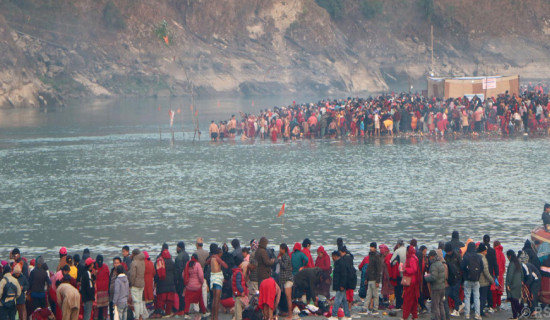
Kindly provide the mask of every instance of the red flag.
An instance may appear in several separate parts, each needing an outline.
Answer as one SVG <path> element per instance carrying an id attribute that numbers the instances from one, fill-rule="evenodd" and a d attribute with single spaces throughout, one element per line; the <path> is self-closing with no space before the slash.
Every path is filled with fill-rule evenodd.
<path id="1" fill-rule="evenodd" d="M 159 104 L 158 109 L 159 113 L 161 110 L 161 106 Z"/>
<path id="2" fill-rule="evenodd" d="M 181 108 L 178 108 L 177 111 L 178 114 L 181 113 Z"/>
<path id="3" fill-rule="evenodd" d="M 195 111 L 195 116 L 198 116 L 198 111 L 199 110 Z"/>
<path id="4" fill-rule="evenodd" d="M 280 217 L 284 214 L 285 210 L 285 203 L 283 203 L 281 208 L 279 212 L 277 217 Z"/>

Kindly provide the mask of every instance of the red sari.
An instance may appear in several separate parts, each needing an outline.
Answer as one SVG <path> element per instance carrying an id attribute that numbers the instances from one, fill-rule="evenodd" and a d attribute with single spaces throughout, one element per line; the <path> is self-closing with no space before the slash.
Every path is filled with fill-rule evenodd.
<path id="1" fill-rule="evenodd" d="M 410 246 L 408 250 L 405 265 L 404 276 L 411 276 L 411 282 L 410 286 L 404 287 L 403 298 L 403 307 L 402 305 L 403 314 L 402 319 L 407 319 L 412 314 L 413 319 L 418 319 L 418 301 L 420 294 L 419 285 L 422 283 L 418 281 L 418 277 L 419 261 L 416 255 L 416 251 L 414 247 Z"/>
<path id="2" fill-rule="evenodd" d="M 144 289 L 144 301 L 145 303 L 149 303 L 153 302 L 154 298 L 153 287 L 155 271 L 155 269 L 154 265 L 152 261 L 148 259 L 149 260 L 145 260 L 145 267 L 144 280 L 145 284 Z"/>
<path id="3" fill-rule="evenodd" d="M 96 266 L 97 270 L 96 277 L 96 304 L 98 308 L 105 307 L 109 305 L 109 288 L 110 276 L 109 267 L 103 263 L 101 267 Z"/>

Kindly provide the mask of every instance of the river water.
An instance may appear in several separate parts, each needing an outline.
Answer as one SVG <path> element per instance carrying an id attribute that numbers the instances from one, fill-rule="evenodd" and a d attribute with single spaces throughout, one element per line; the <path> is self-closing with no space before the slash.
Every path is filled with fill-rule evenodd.
<path id="1" fill-rule="evenodd" d="M 98 252 L 113 257 L 124 244 L 157 252 L 163 242 L 168 242 L 173 249 L 177 241 L 184 239 L 190 248 L 196 237 L 201 236 L 208 242 L 228 242 L 235 237 L 246 241 L 266 235 L 272 243 L 302 241 L 306 236 L 312 240 L 314 248 L 321 244 L 333 250 L 337 237 L 344 237 L 347 246 L 360 255 L 367 252 L 369 241 L 393 245 L 399 237 L 408 240 L 414 238 L 431 248 L 440 240 L 448 240 L 453 229 L 460 231 L 462 240 L 471 237 L 478 242 L 486 232 L 506 247 L 519 249 L 533 227 L 539 224 L 543 205 L 548 199 L 550 168 L 549 138 L 467 139 L 446 141 L 431 139 L 373 139 L 363 142 L 318 140 L 287 143 L 266 141 L 212 143 L 208 141 L 192 142 L 192 129 L 187 102 L 172 102 L 172 109 L 182 108 L 183 112 L 176 115 L 175 145 L 171 145 L 168 135 L 168 101 L 143 100 L 81 102 L 61 111 L 47 113 L 29 110 L 8 110 L 0 112 L 0 255 L 5 259 L 9 249 L 18 246 L 27 257 L 41 253 L 53 258 L 60 246 L 67 246 L 71 254 L 89 247 L 94 257 Z M 259 109 L 279 102 L 275 99 L 257 102 L 238 100 L 225 101 L 205 100 L 199 104 L 201 127 L 207 132 L 208 119 L 225 119 L 235 110 Z M 282 204 L 287 204 L 283 219 L 276 216 Z M 159 141 L 159 125 L 164 132 Z M 181 116 L 185 120 L 182 133 Z"/>

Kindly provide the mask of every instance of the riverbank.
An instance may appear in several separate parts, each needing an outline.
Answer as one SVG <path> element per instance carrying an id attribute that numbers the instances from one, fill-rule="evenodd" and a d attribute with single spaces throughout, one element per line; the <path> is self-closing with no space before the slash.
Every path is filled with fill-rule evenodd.
<path id="1" fill-rule="evenodd" d="M 351 312 L 353 319 L 363 319 L 367 320 L 372 319 L 393 320 L 401 319 L 402 313 L 398 312 L 394 315 L 390 315 L 387 310 L 380 310 L 379 315 L 368 315 L 362 314 L 363 308 L 359 306 L 354 306 Z M 503 301 L 501 309 L 493 313 L 487 314 L 482 319 L 507 320 L 512 316 L 510 307 L 508 302 Z M 328 318 L 324 316 L 312 315 L 302 317 L 295 315 L 292 320 L 325 320 Z M 219 315 L 219 320 L 229 320 L 233 319 L 233 314 L 221 313 Z M 419 319 L 433 319 L 431 312 L 419 314 Z M 203 320 L 200 314 L 191 313 L 190 316 L 192 320 Z M 459 317 L 452 317 L 449 319 L 464 319 L 463 314 Z M 171 320 L 183 319 L 183 317 L 170 317 Z M 428 301 L 427 306 L 431 309 L 431 301 Z M 545 319 L 542 315 L 535 319 Z M 278 320 L 284 320 L 284 317 L 279 317 Z M 473 318 L 472 314 L 471 318 Z"/>

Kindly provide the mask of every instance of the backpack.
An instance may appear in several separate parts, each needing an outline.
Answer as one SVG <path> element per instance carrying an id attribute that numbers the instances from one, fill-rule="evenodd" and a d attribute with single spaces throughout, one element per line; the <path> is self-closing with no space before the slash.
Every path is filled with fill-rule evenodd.
<path id="1" fill-rule="evenodd" d="M 364 283 L 364 282 L 366 278 L 366 271 L 368 267 L 368 264 L 365 264 L 362 269 L 361 272 L 361 277 L 360 288 L 358 294 L 360 298 L 366 298 L 367 293 L 367 289 L 365 284 Z"/>
<path id="2" fill-rule="evenodd" d="M 478 256 L 472 255 L 468 258 L 468 262 L 466 268 L 468 272 L 467 275 L 466 280 L 471 281 L 479 281 L 482 270 L 481 269 L 481 260 Z"/>
<path id="3" fill-rule="evenodd" d="M 3 307 L 6 308 L 14 308 L 16 304 L 17 293 L 17 289 L 16 285 L 5 277 L 6 283 L 4 287 L 2 297 L 0 301 Z"/>
<path id="4" fill-rule="evenodd" d="M 350 265 L 349 268 L 348 278 L 346 284 L 347 282 L 347 286 L 346 289 L 349 290 L 355 289 L 357 285 L 357 272 L 356 268 L 352 265 Z"/>
<path id="5" fill-rule="evenodd" d="M 460 281 L 460 275 L 459 271 L 457 267 L 454 263 L 449 263 L 451 264 L 447 264 L 448 268 L 448 276 L 447 281 L 450 286 L 452 286 L 456 284 Z"/>
<path id="6" fill-rule="evenodd" d="M 165 258 L 159 257 L 156 262 L 156 270 L 158 277 L 159 281 L 160 279 L 161 281 L 166 279 L 166 271 L 164 259 Z"/>

